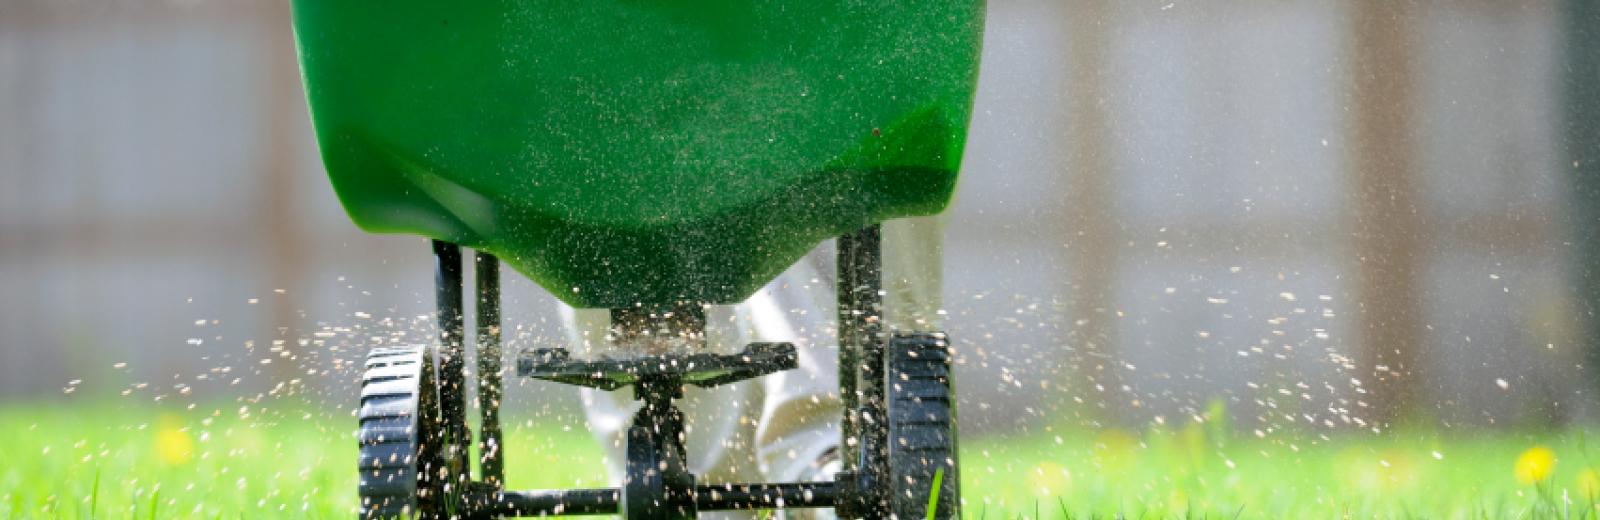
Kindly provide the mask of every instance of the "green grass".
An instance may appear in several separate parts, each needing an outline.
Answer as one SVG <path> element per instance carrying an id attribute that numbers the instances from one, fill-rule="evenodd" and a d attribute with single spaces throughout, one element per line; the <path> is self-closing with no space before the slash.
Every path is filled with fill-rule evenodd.
<path id="1" fill-rule="evenodd" d="M 121 409 L 113 407 L 0 407 L 0 469 L 0 518 L 122 518 L 355 518 L 354 417 L 273 411 L 235 405 L 227 408 L 194 410 Z M 516 488 L 602 486 L 605 471 L 596 464 L 601 452 L 586 433 L 576 428 L 531 428 L 521 424 L 507 424 L 507 483 Z"/>
<path id="2" fill-rule="evenodd" d="M 997 442 L 968 442 L 963 449 L 962 483 L 966 517 L 1096 518 L 1597 518 L 1594 491 L 1600 491 L 1600 456 L 1579 432 L 1512 433 L 1503 431 L 1355 433 L 1328 436 L 1237 436 L 1194 425 L 1184 428 L 1138 432 L 1106 430 L 1091 434 L 1040 435 Z M 1556 455 L 1542 481 L 1522 484 L 1515 469 L 1522 454 L 1537 446 L 1548 446 Z"/>
<path id="3" fill-rule="evenodd" d="M 1237 435 L 1206 424 L 1144 431 L 1054 429 L 1004 438 L 969 435 L 963 438 L 961 481 L 966 518 L 1451 518 L 1595 518 L 1596 507 L 1584 489 L 1600 486 L 1600 454 L 1578 430 L 1532 433 L 1497 430 L 1431 431 L 1413 430 L 1382 434 Z M 236 406 L 220 409 L 170 410 L 105 407 L 0 407 L 0 518 L 351 518 L 355 505 L 353 419 L 343 416 L 242 409 Z M 507 427 L 508 481 L 513 488 L 601 486 L 600 451 L 581 428 L 518 423 Z M 1540 484 L 1521 484 L 1515 471 L 1518 457 L 1534 446 L 1548 446 L 1556 456 L 1553 469 Z"/>

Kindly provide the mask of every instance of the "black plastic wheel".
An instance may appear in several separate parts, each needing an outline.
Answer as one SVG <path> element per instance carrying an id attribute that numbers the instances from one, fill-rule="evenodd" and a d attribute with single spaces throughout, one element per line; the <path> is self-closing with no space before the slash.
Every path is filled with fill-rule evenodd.
<path id="1" fill-rule="evenodd" d="M 439 416 L 431 348 L 421 346 L 376 348 L 368 354 L 362 385 L 359 413 L 359 493 L 361 501 L 360 519 L 412 518 L 431 519 L 441 516 L 435 475 L 442 466 L 439 445 L 444 436 Z"/>
<path id="2" fill-rule="evenodd" d="M 918 520 L 926 518 L 935 476 L 942 470 L 934 517 L 943 519 L 958 518 L 959 497 L 955 400 L 952 382 L 951 357 L 944 334 L 893 335 L 888 346 L 886 383 L 889 477 L 887 481 L 891 518 L 902 520 Z"/>

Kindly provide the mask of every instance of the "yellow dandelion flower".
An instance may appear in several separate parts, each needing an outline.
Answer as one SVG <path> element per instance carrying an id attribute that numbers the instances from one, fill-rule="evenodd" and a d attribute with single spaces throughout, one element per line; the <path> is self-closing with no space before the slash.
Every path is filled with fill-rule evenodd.
<path id="1" fill-rule="evenodd" d="M 169 465 L 178 465 L 186 463 L 192 458 L 194 451 L 194 443 L 190 435 L 183 427 L 182 421 L 175 416 L 167 415 L 161 418 L 155 431 L 155 451 L 160 461 Z"/>
<path id="2" fill-rule="evenodd" d="M 1031 486 L 1041 496 L 1052 497 L 1064 493 L 1069 485 L 1071 477 L 1070 471 L 1059 464 L 1049 461 L 1040 462 L 1030 473 L 1029 477 Z"/>
<path id="3" fill-rule="evenodd" d="M 1198 506 L 1192 502 L 1192 498 L 1182 489 L 1178 489 L 1174 489 L 1169 493 L 1166 507 L 1171 511 L 1175 512 L 1182 511 L 1188 512 Z"/>
<path id="4" fill-rule="evenodd" d="M 1577 488 L 1583 500 L 1600 500 L 1600 475 L 1594 468 L 1586 468 L 1579 473 L 1577 477 Z"/>
<path id="5" fill-rule="evenodd" d="M 1555 453 L 1549 448 L 1542 446 L 1535 446 L 1523 452 L 1517 459 L 1514 465 L 1514 473 L 1517 480 L 1523 484 L 1531 484 L 1546 480 L 1550 475 L 1556 462 Z"/>
<path id="6" fill-rule="evenodd" d="M 1116 429 L 1102 430 L 1096 437 L 1092 449 L 1092 462 L 1099 467 L 1103 475 L 1111 477 L 1122 477 L 1136 465 L 1140 440 L 1132 434 Z"/>

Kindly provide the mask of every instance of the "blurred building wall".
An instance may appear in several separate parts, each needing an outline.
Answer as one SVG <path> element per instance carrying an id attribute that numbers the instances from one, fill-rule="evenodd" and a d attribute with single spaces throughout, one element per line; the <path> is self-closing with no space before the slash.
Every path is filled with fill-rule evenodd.
<path id="1" fill-rule="evenodd" d="M 1566 185 L 1559 148 L 1562 12 L 1550 1 L 1421 3 L 1402 21 L 1412 65 L 1396 78 L 1410 89 L 1404 150 L 1413 161 L 1413 235 L 1401 243 L 1415 269 L 1403 296 L 1363 290 L 1357 226 L 1364 188 L 1356 142 L 1355 10 L 1343 2 L 1111 2 L 1096 0 L 993 0 L 968 155 L 947 241 L 947 301 L 962 357 L 963 420 L 979 428 L 1050 423 L 1131 424 L 1187 420 L 1220 399 L 1246 428 L 1270 430 L 1309 424 L 1364 428 L 1374 349 L 1413 348 L 1409 408 L 1453 424 L 1500 424 L 1570 418 L 1584 402 L 1568 277 L 1573 253 L 1561 237 Z M 320 371 L 360 356 L 326 345 L 391 334 L 431 308 L 429 257 L 423 239 L 362 234 L 347 221 L 321 174 L 295 73 L 286 6 L 265 0 L 78 2 L 0 0 L 0 285 L 0 402 L 58 396 L 77 379 L 87 393 L 153 400 L 183 384 L 210 385 L 221 395 L 265 391 L 286 378 L 327 379 Z M 520 277 L 510 277 L 507 323 L 524 344 L 555 337 L 554 301 Z M 1360 318 L 1367 305 L 1392 296 L 1416 301 L 1417 345 L 1368 345 Z M 342 405 L 346 396 L 329 389 L 327 402 Z M 550 389 L 523 387 L 522 399 Z M 1369 180 L 1387 176 L 1381 160 Z"/>

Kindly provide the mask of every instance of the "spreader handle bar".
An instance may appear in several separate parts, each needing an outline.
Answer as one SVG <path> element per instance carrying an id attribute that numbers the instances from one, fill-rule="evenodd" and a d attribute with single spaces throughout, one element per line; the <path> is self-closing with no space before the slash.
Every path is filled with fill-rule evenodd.
<path id="1" fill-rule="evenodd" d="M 833 507 L 837 499 L 837 488 L 833 482 L 812 482 L 806 483 L 738 484 L 696 485 L 695 495 L 697 508 L 702 511 L 810 508 Z M 621 490 L 617 488 L 591 489 L 511 491 L 499 492 L 497 498 L 487 501 L 491 506 L 491 514 L 510 517 L 618 514 Z"/>

